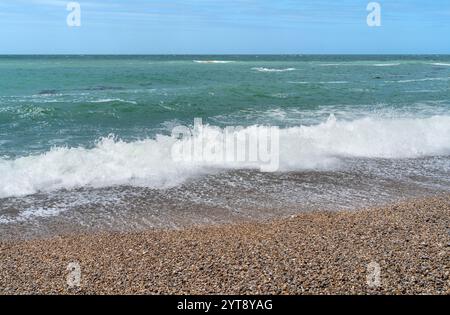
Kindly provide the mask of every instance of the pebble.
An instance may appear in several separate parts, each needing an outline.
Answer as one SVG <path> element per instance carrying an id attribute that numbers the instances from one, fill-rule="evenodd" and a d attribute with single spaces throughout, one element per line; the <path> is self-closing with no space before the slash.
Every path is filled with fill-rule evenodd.
<path id="1" fill-rule="evenodd" d="M 348 212 L 312 212 L 266 222 L 255 222 L 174 230 L 152 230 L 141 232 L 62 236 L 47 239 L 0 241 L 0 294 L 290 294 L 449 294 L 450 257 L 441 244 L 450 245 L 448 230 L 450 215 L 450 194 L 420 200 L 408 201 L 380 208 Z M 73 287 L 68 285 L 68 265 L 74 262 L 80 266 L 80 282 Z M 378 267 L 380 272 L 379 285 L 368 284 L 367 280 Z"/>

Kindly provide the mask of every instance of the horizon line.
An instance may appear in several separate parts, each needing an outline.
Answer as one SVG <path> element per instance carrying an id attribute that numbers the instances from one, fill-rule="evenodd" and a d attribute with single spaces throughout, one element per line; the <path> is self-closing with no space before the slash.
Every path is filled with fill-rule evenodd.
<path id="1" fill-rule="evenodd" d="M 0 53 L 0 57 L 9 56 L 340 56 L 344 55 L 349 56 L 435 56 L 439 55 L 450 56 L 450 52 L 448 53 L 148 53 L 130 54 L 126 53 L 122 54 L 108 53 L 87 53 L 89 54 L 81 53 L 37 53 L 39 54 L 31 53 L 3 54 Z"/>

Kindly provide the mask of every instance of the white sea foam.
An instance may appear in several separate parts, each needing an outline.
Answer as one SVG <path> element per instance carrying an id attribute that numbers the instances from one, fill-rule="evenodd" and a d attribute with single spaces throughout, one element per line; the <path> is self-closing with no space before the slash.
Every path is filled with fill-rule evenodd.
<path id="1" fill-rule="evenodd" d="M 409 83 L 418 82 L 435 81 L 449 81 L 450 79 L 450 77 L 434 77 L 436 78 L 431 78 L 415 79 L 411 79 L 392 81 L 384 81 L 387 83 Z"/>
<path id="2" fill-rule="evenodd" d="M 372 66 L 379 67 L 389 67 L 398 66 L 401 64 L 399 63 L 378 63 L 380 64 L 375 64 Z"/>
<path id="3" fill-rule="evenodd" d="M 431 65 L 440 66 L 450 66 L 450 63 L 431 63 Z"/>
<path id="4" fill-rule="evenodd" d="M 318 66 L 327 67 L 331 67 L 331 66 L 335 67 L 340 66 L 359 66 L 378 67 L 392 67 L 402 65 L 399 63 L 374 63 L 376 64 L 370 63 L 364 63 L 358 62 L 352 63 L 345 62 L 341 63 L 332 63 L 318 64 Z"/>
<path id="5" fill-rule="evenodd" d="M 40 191 L 50 191 L 83 187 L 106 187 L 118 185 L 144 186 L 154 188 L 164 188 L 178 185 L 191 178 L 226 169 L 259 168 L 259 164 L 214 162 L 176 162 L 171 157 L 171 151 L 177 139 L 161 135 L 153 139 L 131 142 L 120 141 L 111 137 L 102 139 L 94 148 L 54 148 L 44 154 L 11 159 L 0 159 L 0 198 L 29 195 Z M 366 118 L 349 121 L 338 121 L 332 116 L 325 122 L 311 126 L 299 126 L 280 130 L 279 149 L 280 171 L 339 168 L 342 157 L 369 158 L 415 158 L 420 156 L 450 155 L 450 116 L 443 115 L 427 118 L 410 118 L 398 119 Z M 206 138 L 210 145 L 219 140 L 222 129 L 205 125 Z M 246 134 L 257 132 L 260 127 L 252 126 L 236 132 Z"/>
<path id="6" fill-rule="evenodd" d="M 92 100 L 89 102 L 94 103 L 105 103 L 118 102 L 122 103 L 137 104 L 137 102 L 135 101 L 125 100 L 118 98 L 103 98 L 105 99 Z"/>
<path id="7" fill-rule="evenodd" d="M 284 68 L 282 69 L 272 68 L 256 67 L 251 69 L 260 72 L 285 72 L 294 71 L 297 69 L 295 68 Z"/>
<path id="8" fill-rule="evenodd" d="M 42 218 L 56 216 L 68 209 L 63 205 L 59 205 L 56 207 L 28 207 L 24 210 L 20 212 L 19 216 L 11 216 L 7 214 L 0 215 L 0 224 L 6 224 L 14 222 L 24 222 L 34 218 Z"/>

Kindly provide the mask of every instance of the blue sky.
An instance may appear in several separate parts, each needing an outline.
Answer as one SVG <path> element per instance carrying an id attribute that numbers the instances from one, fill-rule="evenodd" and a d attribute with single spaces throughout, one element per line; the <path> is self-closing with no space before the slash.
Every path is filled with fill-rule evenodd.
<path id="1" fill-rule="evenodd" d="M 382 9 L 382 26 L 373 28 L 366 26 L 368 0 L 170 0 L 80 0 L 81 10 L 81 27 L 69 28 L 66 23 L 66 4 L 70 1 L 58 0 L 0 0 L 0 54 L 235 54 L 292 53 L 296 54 L 361 53 L 418 53 L 429 53 L 450 54 L 450 0 L 389 0 L 379 1 Z"/>

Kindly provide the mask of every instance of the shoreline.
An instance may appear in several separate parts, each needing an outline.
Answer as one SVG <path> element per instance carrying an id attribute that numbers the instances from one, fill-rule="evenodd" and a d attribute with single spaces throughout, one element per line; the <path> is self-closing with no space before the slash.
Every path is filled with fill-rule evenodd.
<path id="1" fill-rule="evenodd" d="M 450 193 L 440 196 L 402 202 L 376 208 L 357 211 L 316 211 L 297 214 L 288 218 L 176 230 L 151 230 L 143 232 L 68 235 L 43 239 L 8 241 L 0 241 L 0 294 L 244 294 L 450 294 Z M 75 263 L 80 267 L 81 285 L 70 288 L 67 281 L 69 263 Z M 380 283 L 367 285 L 368 267 L 372 262 L 380 267 Z"/>

